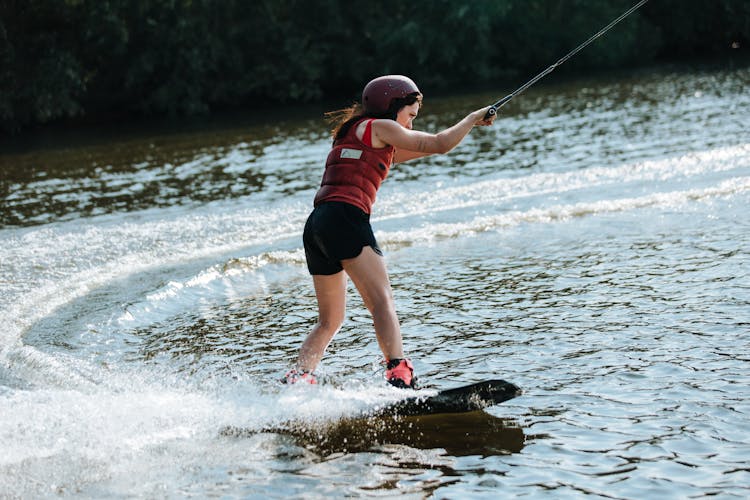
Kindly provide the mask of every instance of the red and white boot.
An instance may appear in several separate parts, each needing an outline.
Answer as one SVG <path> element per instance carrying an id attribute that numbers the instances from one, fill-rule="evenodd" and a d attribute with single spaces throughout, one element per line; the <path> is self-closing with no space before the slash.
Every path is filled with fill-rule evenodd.
<path id="1" fill-rule="evenodd" d="M 286 384 L 290 385 L 300 383 L 313 385 L 317 384 L 317 380 L 315 376 L 312 372 L 293 369 L 292 368 L 285 376 L 281 381 Z"/>
<path id="2" fill-rule="evenodd" d="M 399 357 L 386 361 L 385 379 L 392 385 L 398 388 L 409 389 L 417 389 L 417 379 L 414 375 L 413 370 L 413 366 L 411 362 L 408 358 L 399 359 Z"/>

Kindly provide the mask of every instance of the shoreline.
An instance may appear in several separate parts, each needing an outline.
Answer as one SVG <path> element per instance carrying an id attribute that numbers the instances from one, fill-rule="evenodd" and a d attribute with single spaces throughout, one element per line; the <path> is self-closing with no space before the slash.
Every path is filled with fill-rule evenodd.
<path id="1" fill-rule="evenodd" d="M 136 139 L 151 135 L 164 136 L 265 125 L 275 122 L 280 124 L 289 119 L 319 119 L 324 124 L 323 113 L 350 104 L 351 99 L 325 98 L 314 102 L 290 104 L 260 103 L 235 109 L 222 109 L 200 115 L 184 116 L 149 116 L 108 113 L 93 114 L 31 126 L 16 134 L 0 133 L 0 156 L 20 154 L 75 146 L 94 145 L 119 140 Z M 717 60 L 700 60 L 667 62 L 660 64 L 576 73 L 570 71 L 549 75 L 535 87 L 554 86 L 579 81 L 603 81 L 641 74 L 676 73 L 741 69 L 750 66 L 750 58 L 739 57 Z M 428 89 L 424 92 L 437 99 L 448 99 L 468 94 L 485 94 L 501 97 L 525 81 L 528 75 L 519 78 L 490 84 L 486 83 L 465 86 L 458 92 L 435 91 Z"/>

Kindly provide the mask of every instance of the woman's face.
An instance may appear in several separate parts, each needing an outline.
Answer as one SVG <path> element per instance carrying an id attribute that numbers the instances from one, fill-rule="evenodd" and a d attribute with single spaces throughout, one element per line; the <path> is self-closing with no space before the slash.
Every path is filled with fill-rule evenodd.
<path id="1" fill-rule="evenodd" d="M 420 107 L 420 102 L 416 102 L 405 106 L 398 111 L 396 118 L 397 123 L 408 129 L 412 129 L 414 127 L 412 126 L 413 120 L 417 117 Z"/>

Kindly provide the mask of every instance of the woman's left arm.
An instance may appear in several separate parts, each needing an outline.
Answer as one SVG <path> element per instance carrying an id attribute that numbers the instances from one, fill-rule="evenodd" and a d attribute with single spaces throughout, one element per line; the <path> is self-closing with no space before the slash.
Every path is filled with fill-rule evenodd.
<path id="1" fill-rule="evenodd" d="M 396 149 L 393 162 L 396 163 L 400 163 L 415 159 L 425 157 L 431 155 L 435 153 L 424 153 L 406 150 L 404 149 Z"/>
<path id="2" fill-rule="evenodd" d="M 475 125 L 490 125 L 494 122 L 495 116 L 485 121 L 484 117 L 489 107 L 474 111 L 454 125 L 436 134 L 430 134 L 407 129 L 393 121 L 385 120 L 377 120 L 372 128 L 382 142 L 393 145 L 396 149 L 394 156 L 394 162 L 402 162 L 435 154 L 443 154 L 448 152 L 458 145 Z"/>

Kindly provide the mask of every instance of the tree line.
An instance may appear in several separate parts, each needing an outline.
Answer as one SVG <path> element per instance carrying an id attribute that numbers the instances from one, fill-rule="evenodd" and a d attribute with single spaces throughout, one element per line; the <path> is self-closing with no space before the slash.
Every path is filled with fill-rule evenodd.
<path id="1" fill-rule="evenodd" d="M 546 67 L 630 7 L 636 0 L 304 0 L 0 0 L 0 127 L 6 132 L 17 132 L 28 126 L 82 116 L 184 116 L 263 105 L 304 103 L 341 95 L 354 99 L 364 83 L 374 76 L 389 73 L 410 74 L 423 88 L 447 92 L 466 86 L 527 77 Z M 574 58 L 559 71 L 599 70 L 698 58 L 741 57 L 750 45 L 750 0 L 652 0 Z"/>

